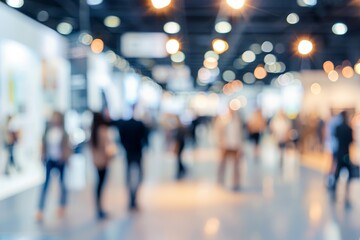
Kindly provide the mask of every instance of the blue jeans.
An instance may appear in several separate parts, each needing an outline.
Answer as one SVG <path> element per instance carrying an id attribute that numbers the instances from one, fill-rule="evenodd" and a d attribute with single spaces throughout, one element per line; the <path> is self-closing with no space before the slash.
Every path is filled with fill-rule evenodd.
<path id="1" fill-rule="evenodd" d="M 67 195 L 67 191 L 65 185 L 64 179 L 64 175 L 65 163 L 61 161 L 54 161 L 50 159 L 46 161 L 46 173 L 45 182 L 42 189 L 41 196 L 40 194 L 39 210 L 43 210 L 45 206 L 46 197 L 48 188 L 51 178 L 51 173 L 53 169 L 57 169 L 59 172 L 60 191 L 61 191 L 59 203 L 62 208 L 66 205 Z"/>

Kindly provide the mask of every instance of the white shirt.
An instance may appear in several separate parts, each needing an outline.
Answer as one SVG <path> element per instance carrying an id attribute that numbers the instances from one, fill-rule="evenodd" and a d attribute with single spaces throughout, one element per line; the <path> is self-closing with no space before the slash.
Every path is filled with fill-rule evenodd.
<path id="1" fill-rule="evenodd" d="M 48 157 L 53 161 L 56 161 L 61 160 L 62 154 L 62 145 L 61 147 L 63 136 L 63 132 L 61 128 L 59 127 L 51 127 L 48 131 L 47 138 L 46 136 L 47 153 Z"/>

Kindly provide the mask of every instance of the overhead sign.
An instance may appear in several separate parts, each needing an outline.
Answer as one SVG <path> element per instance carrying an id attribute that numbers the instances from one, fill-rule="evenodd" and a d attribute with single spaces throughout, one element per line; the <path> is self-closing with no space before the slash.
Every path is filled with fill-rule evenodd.
<path id="1" fill-rule="evenodd" d="M 166 43 L 168 39 L 167 35 L 163 33 L 124 33 L 121 38 L 121 49 L 123 56 L 131 58 L 164 58 L 168 56 L 166 49 Z"/>

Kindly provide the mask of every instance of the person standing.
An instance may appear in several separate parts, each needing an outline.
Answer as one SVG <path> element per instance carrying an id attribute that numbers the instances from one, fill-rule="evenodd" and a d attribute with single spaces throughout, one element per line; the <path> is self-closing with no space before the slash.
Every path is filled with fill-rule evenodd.
<path id="1" fill-rule="evenodd" d="M 104 118 L 101 113 L 93 113 L 93 121 L 91 131 L 91 140 L 90 138 L 92 157 L 93 155 L 93 161 L 97 171 L 98 176 L 98 180 L 96 188 L 96 204 L 97 216 L 99 219 L 103 219 L 107 217 L 107 215 L 103 209 L 102 198 L 103 188 L 108 170 L 108 166 L 112 157 L 115 155 L 116 151 L 113 147 L 113 145 L 109 137 L 109 132 L 107 124 Z"/>
<path id="2" fill-rule="evenodd" d="M 352 168 L 353 166 L 350 159 L 350 147 L 353 142 L 353 131 L 351 127 L 349 126 L 347 113 L 344 111 L 342 112 L 341 113 L 341 124 L 336 127 L 335 134 L 338 143 L 337 156 L 337 165 L 335 171 L 335 181 L 334 185 L 332 189 L 334 192 L 336 189 L 338 180 L 340 175 L 340 171 L 344 168 L 348 169 L 349 175 L 347 183 L 347 196 L 349 192 L 348 190 L 352 177 Z M 348 202 L 348 195 L 347 197 L 347 204 Z"/>
<path id="3" fill-rule="evenodd" d="M 126 155 L 127 164 L 126 171 L 126 175 L 127 185 L 129 193 L 129 207 L 132 211 L 137 209 L 137 198 L 138 190 L 143 178 L 142 153 L 143 147 L 147 145 L 148 139 L 148 130 L 143 122 L 135 119 L 134 114 L 132 114 L 131 118 L 127 120 L 123 120 L 113 121 L 109 124 L 114 126 L 118 129 L 122 145 L 123 145 Z M 137 178 L 135 182 L 132 174 L 132 170 L 133 166 L 137 173 Z M 133 109 L 135 110 L 135 106 Z"/>
<path id="4" fill-rule="evenodd" d="M 59 217 L 63 216 L 65 212 L 65 208 L 67 200 L 67 192 L 64 180 L 64 176 L 65 166 L 69 158 L 72 151 L 68 135 L 65 130 L 64 123 L 64 116 L 59 112 L 54 112 L 50 121 L 48 125 L 45 130 L 42 143 L 42 159 L 45 164 L 46 168 L 45 182 L 41 191 L 40 200 L 36 217 L 38 221 L 42 221 L 48 187 L 51 179 L 51 174 L 53 170 L 57 170 L 59 174 L 60 190 L 61 191 L 59 205 L 58 213 Z"/>
<path id="5" fill-rule="evenodd" d="M 218 172 L 218 179 L 220 184 L 223 184 L 224 180 L 224 176 L 226 164 L 228 159 L 232 158 L 234 162 L 233 171 L 233 190 L 236 191 L 240 190 L 240 159 L 242 155 L 243 132 L 241 120 L 237 113 L 229 108 L 227 115 L 219 117 L 217 124 L 217 128 L 218 142 L 221 153 L 221 159 Z"/>
<path id="6" fill-rule="evenodd" d="M 9 175 L 11 167 L 15 168 L 18 171 L 20 171 L 20 166 L 16 163 L 14 150 L 19 138 L 19 132 L 14 123 L 14 117 L 12 116 L 8 116 L 5 128 L 5 146 L 7 150 L 8 154 L 8 161 L 6 165 L 5 171 L 5 175 Z"/>
<path id="7" fill-rule="evenodd" d="M 185 176 L 186 172 L 186 169 L 183 162 L 182 155 L 183 151 L 185 147 L 186 129 L 181 122 L 180 118 L 178 115 L 176 118 L 177 125 L 175 129 L 175 151 L 177 158 L 177 173 L 176 177 L 177 179 L 181 179 Z"/>
<path id="8" fill-rule="evenodd" d="M 286 146 L 289 140 L 289 135 L 291 128 L 291 123 L 283 111 L 279 111 L 273 118 L 270 123 L 270 129 L 274 137 L 280 151 L 280 166 L 283 167 L 283 164 Z"/>
<path id="9" fill-rule="evenodd" d="M 260 109 L 256 109 L 251 116 L 247 124 L 248 134 L 249 132 L 249 138 L 254 144 L 254 154 L 255 160 L 259 160 L 260 154 L 260 146 L 261 134 L 265 131 L 266 127 L 266 121 L 264 118 Z"/>

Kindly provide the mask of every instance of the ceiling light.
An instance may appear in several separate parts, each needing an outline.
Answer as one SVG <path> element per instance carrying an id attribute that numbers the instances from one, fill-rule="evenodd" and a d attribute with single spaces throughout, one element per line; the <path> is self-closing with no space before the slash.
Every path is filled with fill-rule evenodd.
<path id="1" fill-rule="evenodd" d="M 323 63 L 323 67 L 324 71 L 328 74 L 332 71 L 334 70 L 334 65 L 331 61 L 327 61 Z"/>
<path id="2" fill-rule="evenodd" d="M 86 45 L 90 45 L 93 40 L 93 38 L 90 34 L 86 33 L 81 33 L 79 37 L 79 40 L 82 44 Z"/>
<path id="3" fill-rule="evenodd" d="M 169 39 L 166 44 L 166 49 L 169 54 L 174 54 L 178 52 L 180 48 L 180 44 L 178 40 L 174 39 Z"/>
<path id="4" fill-rule="evenodd" d="M 49 13 L 46 11 L 43 10 L 41 11 L 37 14 L 37 17 L 38 21 L 43 22 L 47 21 L 49 18 Z"/>
<path id="5" fill-rule="evenodd" d="M 233 71 L 229 70 L 226 70 L 223 74 L 222 76 L 225 81 L 229 82 L 235 80 L 236 76 L 236 75 Z"/>
<path id="6" fill-rule="evenodd" d="M 346 34 L 348 30 L 347 25 L 346 25 L 343 23 L 335 23 L 332 27 L 332 32 L 337 35 L 342 35 Z"/>
<path id="7" fill-rule="evenodd" d="M 232 27 L 230 23 L 226 21 L 221 21 L 216 23 L 215 28 L 216 32 L 226 34 L 224 33 L 229 33 L 232 29 Z"/>
<path id="8" fill-rule="evenodd" d="M 256 60 L 256 56 L 254 52 L 250 50 L 246 51 L 242 54 L 242 56 L 241 57 L 244 62 L 249 63 L 254 62 Z"/>
<path id="9" fill-rule="evenodd" d="M 227 4 L 232 8 L 236 10 L 238 10 L 242 8 L 245 4 L 245 0 L 226 0 Z"/>
<path id="10" fill-rule="evenodd" d="M 253 45 L 252 43 L 249 49 L 255 53 L 256 54 L 260 54 L 262 53 L 261 46 L 260 44 L 254 43 Z"/>
<path id="11" fill-rule="evenodd" d="M 70 23 L 66 22 L 62 22 L 58 24 L 57 29 L 58 32 L 64 35 L 68 35 L 72 32 L 73 28 L 73 27 Z"/>
<path id="12" fill-rule="evenodd" d="M 307 55 L 311 53 L 313 49 L 313 43 L 309 40 L 304 39 L 300 41 L 298 45 L 298 52 L 302 55 Z"/>
<path id="13" fill-rule="evenodd" d="M 87 0 L 87 4 L 90 5 L 98 5 L 102 3 L 104 1 L 102 0 Z"/>
<path id="14" fill-rule="evenodd" d="M 216 58 L 214 59 L 219 60 L 219 56 L 216 52 L 212 51 L 207 51 L 204 56 L 205 60 L 207 58 Z"/>
<path id="15" fill-rule="evenodd" d="M 351 66 L 348 66 L 344 67 L 342 71 L 342 75 L 346 78 L 352 78 L 354 74 L 354 71 L 352 67 Z"/>
<path id="16" fill-rule="evenodd" d="M 253 73 L 249 72 L 247 73 L 245 73 L 243 77 L 244 82 L 248 84 L 251 84 L 255 82 L 256 80 L 256 79 Z"/>
<path id="17" fill-rule="evenodd" d="M 219 54 L 221 54 L 228 50 L 229 47 L 227 42 L 221 39 L 214 39 L 212 43 L 214 51 Z"/>
<path id="18" fill-rule="evenodd" d="M 320 94 L 322 89 L 320 84 L 318 83 L 313 83 L 310 88 L 310 89 L 312 93 L 312 94 L 317 95 L 319 95 Z"/>
<path id="19" fill-rule="evenodd" d="M 235 98 L 236 99 L 231 100 L 229 104 L 230 109 L 234 111 L 236 111 L 240 109 L 242 105 L 241 101 L 239 99 Z"/>
<path id="20" fill-rule="evenodd" d="M 265 78 L 267 76 L 267 72 L 263 66 L 261 65 L 260 65 L 256 67 L 254 71 L 254 74 L 255 78 L 260 79 L 260 80 Z"/>
<path id="21" fill-rule="evenodd" d="M 267 54 L 264 58 L 264 62 L 269 65 L 275 64 L 277 60 L 276 56 L 272 54 Z"/>
<path id="22" fill-rule="evenodd" d="M 110 28 L 115 28 L 119 26 L 120 26 L 121 22 L 120 18 L 116 16 L 109 16 L 104 19 L 104 25 Z"/>
<path id="23" fill-rule="evenodd" d="M 312 7 L 316 5 L 317 4 L 317 0 L 297 0 L 298 5 L 302 7 Z"/>
<path id="24" fill-rule="evenodd" d="M 355 64 L 354 69 L 356 73 L 360 75 L 360 63 L 356 63 L 358 64 Z"/>
<path id="25" fill-rule="evenodd" d="M 271 42 L 267 41 L 265 41 L 261 46 L 261 50 L 264 52 L 271 52 L 273 49 L 273 44 Z"/>
<path id="26" fill-rule="evenodd" d="M 17 8 L 21 8 L 24 4 L 24 0 L 6 0 L 6 2 L 10 7 Z"/>
<path id="27" fill-rule="evenodd" d="M 185 61 L 185 54 L 183 52 L 179 51 L 178 52 L 172 55 L 171 56 L 171 60 L 176 63 L 180 63 Z"/>
<path id="28" fill-rule="evenodd" d="M 94 53 L 98 53 L 97 54 L 102 52 L 104 48 L 104 42 L 100 39 L 94 39 L 91 44 L 91 49 Z"/>
<path id="29" fill-rule="evenodd" d="M 299 22 L 299 18 L 298 14 L 294 13 L 290 13 L 287 17 L 287 22 L 290 24 L 295 24 Z"/>
<path id="30" fill-rule="evenodd" d="M 157 9 L 161 9 L 166 7 L 170 5 L 171 1 L 172 0 L 151 0 L 153 7 Z"/>
<path id="31" fill-rule="evenodd" d="M 204 67 L 208 69 L 216 69 L 218 66 L 218 61 L 214 58 L 206 58 L 203 63 Z"/>
<path id="32" fill-rule="evenodd" d="M 180 25 L 178 23 L 174 22 L 167 22 L 164 26 L 163 28 L 166 33 L 170 34 L 174 34 L 178 33 L 181 29 Z"/>
<path id="33" fill-rule="evenodd" d="M 337 71 L 333 70 L 329 72 L 328 75 L 329 80 L 333 82 L 337 81 L 339 77 L 339 73 L 338 75 Z"/>

